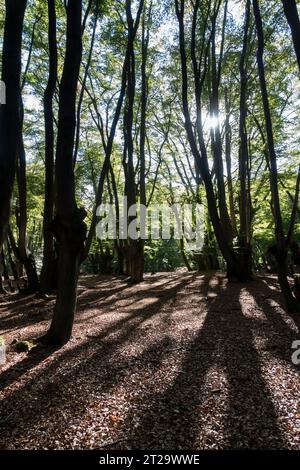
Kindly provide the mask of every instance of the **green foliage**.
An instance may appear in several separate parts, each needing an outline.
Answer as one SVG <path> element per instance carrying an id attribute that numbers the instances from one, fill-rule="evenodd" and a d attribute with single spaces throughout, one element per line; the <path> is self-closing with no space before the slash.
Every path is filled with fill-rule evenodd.
<path id="1" fill-rule="evenodd" d="M 170 240 L 157 240 L 151 242 L 147 242 L 145 249 L 145 271 L 149 272 L 174 271 L 175 269 L 183 266 L 182 258 L 180 254 L 178 245 L 178 241 L 171 238 Z"/>
<path id="2" fill-rule="evenodd" d="M 147 200 L 153 203 L 189 203 L 196 200 L 207 206 L 203 184 L 197 173 L 187 139 L 182 112 L 180 59 L 178 45 L 178 25 L 175 18 L 174 1 L 145 1 L 146 6 L 143 13 L 144 25 L 150 30 L 147 66 L 147 89 L 146 184 Z M 87 224 L 91 221 L 97 187 L 105 155 L 105 146 L 111 127 L 119 96 L 123 63 L 126 51 L 127 34 L 125 1 L 94 0 L 83 37 L 83 50 L 81 79 L 77 89 L 80 93 L 89 52 L 97 4 L 100 8 L 93 51 L 82 105 L 79 150 L 75 171 L 77 202 L 88 211 Z M 260 1 L 262 11 L 266 41 L 265 63 L 279 171 L 279 184 L 284 226 L 287 232 L 289 224 L 296 179 L 296 167 L 299 160 L 299 114 L 300 82 L 290 32 L 281 9 L 281 2 Z M 47 81 L 49 58 L 47 31 L 47 6 L 45 0 L 28 0 L 23 37 L 23 76 L 26 80 L 22 93 L 25 107 L 24 136 L 27 164 L 27 185 L 28 237 L 30 248 L 41 262 L 45 171 L 44 167 L 45 139 L 44 130 L 43 97 Z M 264 119 L 256 66 L 256 40 L 253 16 L 251 16 L 249 44 L 246 63 L 249 76 L 247 127 L 249 139 L 251 196 L 253 208 L 253 247 L 257 261 L 262 262 L 264 254 L 274 238 L 274 226 L 271 208 L 271 198 L 266 153 Z M 231 149 L 234 210 L 238 215 L 240 190 L 238 172 L 239 148 L 239 101 L 240 85 L 238 69 L 242 44 L 244 2 L 230 2 L 225 32 L 225 43 L 220 86 L 220 125 L 224 129 L 225 109 L 225 93 L 229 94 L 229 110 L 232 138 Z M 146 271 L 174 270 L 184 264 L 177 241 L 148 241 L 145 247 Z M 139 192 L 141 91 L 142 29 L 140 25 L 134 46 L 135 51 L 136 81 L 134 113 L 134 158 L 137 197 Z M 112 152 L 112 170 L 115 178 L 118 198 L 123 196 L 125 189 L 124 162 L 123 106 Z M 62 72 L 66 34 L 66 18 L 64 2 L 57 2 L 58 80 L 54 103 L 55 135 L 57 119 L 58 87 Z M 206 13 L 210 2 L 201 2 L 202 8 L 196 38 L 200 55 Z M 192 2 L 186 1 L 186 38 L 188 59 L 190 52 L 190 27 L 192 19 Z M 202 105 L 204 122 L 209 112 L 210 81 L 205 79 Z M 111 180 L 105 183 L 103 202 L 116 202 Z M 11 224 L 17 236 L 15 214 L 19 204 L 17 189 L 15 188 Z M 209 163 L 213 167 L 209 125 L 204 124 Z M 224 2 L 221 3 L 216 32 L 221 35 Z M 192 69 L 189 65 L 189 96 L 194 93 Z M 300 241 L 300 220 L 298 211 L 295 229 L 295 238 Z M 94 239 L 91 250 L 92 254 L 99 252 L 99 242 Z M 24 74 L 33 36 L 32 53 L 26 76 Z M 0 16 L 0 33 L 3 32 L 4 15 Z M 82 268 L 89 270 L 91 266 L 86 262 Z M 4 0 L 0 0 L 1 11 L 4 11 Z M 83 1 L 84 13 L 89 2 Z M 109 251 L 113 251 L 113 244 L 108 242 Z M 209 243 L 215 244 L 215 238 L 211 236 Z M 135 14 L 137 2 L 132 2 Z M 208 32 L 205 37 L 206 44 L 209 37 Z M 103 136 L 100 131 L 102 121 Z"/>

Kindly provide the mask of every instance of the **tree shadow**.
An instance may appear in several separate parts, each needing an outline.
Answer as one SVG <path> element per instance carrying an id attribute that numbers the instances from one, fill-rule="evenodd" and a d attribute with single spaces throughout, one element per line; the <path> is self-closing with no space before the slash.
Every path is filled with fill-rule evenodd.
<path id="1" fill-rule="evenodd" d="M 166 302 L 172 302 L 178 290 L 190 282 L 192 277 L 179 279 L 169 288 L 162 287 L 168 294 L 157 300 L 156 304 L 146 307 L 142 311 L 129 314 L 126 318 L 121 318 L 109 325 L 100 332 L 75 348 L 69 345 L 69 349 L 56 352 L 55 357 L 48 357 L 55 351 L 48 348 L 25 357 L 22 361 L 4 371 L 0 376 L 2 391 L 10 386 L 18 385 L 1 403 L 2 428 L 0 434 L 3 442 L 19 435 L 21 425 L 26 425 L 26 429 L 30 429 L 39 414 L 50 411 L 45 405 L 45 401 L 52 403 L 51 413 L 51 421 L 54 415 L 59 417 L 61 408 L 65 407 L 67 399 L 77 417 L 86 411 L 86 407 L 80 408 L 77 401 L 86 400 L 97 389 L 101 389 L 102 393 L 114 387 L 121 379 L 130 364 L 130 359 L 115 363 L 110 360 L 117 348 L 121 348 L 130 341 L 134 343 L 137 337 L 137 329 L 140 329 L 138 340 L 142 343 L 141 338 L 143 334 L 141 325 L 160 313 Z M 157 352 L 153 367 L 157 366 L 160 350 L 164 351 L 163 344 L 169 344 L 166 337 L 157 339 L 161 346 L 158 347 L 154 344 L 145 345 L 145 351 L 152 351 L 156 348 Z M 91 374 L 91 369 L 95 380 L 87 380 L 77 385 L 77 378 L 86 374 Z M 140 361 L 144 354 L 139 354 L 133 361 Z M 30 407 L 26 406 L 27 401 L 31 403 Z M 42 368 L 33 369 L 40 364 Z M 50 418 L 44 415 L 45 420 Z M 144 352 L 148 358 L 149 353 Z"/>
<path id="2" fill-rule="evenodd" d="M 291 365 L 291 357 L 292 351 L 291 346 L 294 340 L 299 340 L 300 321 L 299 314 L 286 313 L 284 306 L 278 283 L 271 283 L 268 278 L 254 284 L 247 284 L 245 289 L 253 298 L 257 306 L 263 313 L 267 319 L 266 324 L 259 326 L 264 332 L 266 340 L 266 348 L 276 357 L 287 362 Z"/>
<path id="3" fill-rule="evenodd" d="M 20 294 L 12 294 L 5 300 L 7 301 L 0 304 L 0 325 L 1 335 L 9 331 L 18 330 L 41 322 L 50 317 L 53 306 L 53 299 L 41 299 L 34 294 L 25 297 Z"/>
<path id="4" fill-rule="evenodd" d="M 222 283 L 214 289 L 216 297 L 212 299 L 203 325 L 190 347 L 182 364 L 180 372 L 172 384 L 167 390 L 150 397 L 145 412 L 145 406 L 141 407 L 143 411 L 137 427 L 130 428 L 131 416 L 125 424 L 129 430 L 129 446 L 138 449 L 189 449 L 210 448 L 218 442 L 215 433 L 219 434 L 220 448 L 282 448 L 284 445 L 270 393 L 263 378 L 259 358 L 253 342 L 253 336 L 249 322 L 243 315 L 239 303 L 239 292 L 242 286 L 230 285 L 223 279 Z M 217 388 L 210 376 L 217 375 Z M 224 308 L 224 295 L 228 296 L 228 302 Z"/>
<path id="5" fill-rule="evenodd" d="M 201 277 L 196 274 L 174 276 L 159 287 L 153 282 L 135 295 L 137 299 L 143 296 L 155 296 L 158 300 L 138 310 L 133 310 L 134 300 L 129 302 L 126 317 L 118 317 L 103 328 L 98 328 L 93 335 L 74 347 L 71 343 L 52 357 L 46 351 L 25 359 L 1 374 L 0 378 L 5 388 L 12 386 L 1 404 L 3 420 L 0 435 L 4 447 L 14 440 L 22 442 L 22 433 L 31 436 L 38 435 L 38 447 L 58 448 L 51 434 L 63 436 L 66 447 L 72 448 L 72 439 L 65 431 L 83 419 L 98 396 L 108 396 L 113 391 L 131 386 L 126 414 L 122 423 L 115 429 L 108 420 L 103 427 L 110 427 L 110 435 L 117 438 L 113 448 L 160 449 L 241 448 L 286 448 L 278 423 L 270 392 L 263 376 L 260 358 L 255 346 L 255 330 L 261 328 L 265 336 L 283 328 L 279 321 L 273 329 L 269 330 L 271 310 L 266 324 L 255 318 L 244 316 L 241 307 L 241 291 L 252 289 L 251 295 L 258 297 L 253 284 L 228 284 L 223 276 L 202 278 L 197 294 L 193 282 Z M 195 324 L 195 331 L 174 338 L 171 331 L 175 320 L 181 322 L 181 307 L 189 312 L 188 295 L 193 293 L 192 304 L 195 305 L 195 294 L 198 299 L 199 317 Z M 101 440 L 95 447 L 110 448 L 111 444 L 104 445 Z M 125 300 L 132 294 L 130 290 L 123 292 Z M 172 360 L 177 353 L 181 362 Z M 155 380 L 160 374 L 159 389 Z M 45 425 L 48 433 L 41 434 Z M 261 309 L 265 305 L 261 299 Z M 81 322 L 79 314 L 76 321 Z"/>

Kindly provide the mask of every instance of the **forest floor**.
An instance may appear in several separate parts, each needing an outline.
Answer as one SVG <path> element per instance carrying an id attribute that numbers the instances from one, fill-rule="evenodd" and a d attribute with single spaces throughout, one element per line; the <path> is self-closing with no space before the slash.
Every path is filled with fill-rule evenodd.
<path id="1" fill-rule="evenodd" d="M 144 282 L 137 286 L 128 284 L 127 279 L 88 275 L 80 278 L 78 311 L 72 340 L 61 349 L 48 348 L 30 353 L 17 353 L 11 345 L 14 339 L 33 339 L 45 332 L 50 320 L 54 299 L 47 300 L 33 296 L 22 297 L 18 294 L 0 297 L 0 333 L 8 344 L 7 363 L 1 367 L 0 384 L 0 449 L 148 449 L 165 450 L 176 449 L 279 448 L 300 449 L 300 366 L 292 365 L 292 341 L 299 339 L 300 314 L 293 318 L 284 312 L 275 276 L 262 276 L 247 284 L 228 284 L 223 275 L 178 272 L 146 275 Z"/>

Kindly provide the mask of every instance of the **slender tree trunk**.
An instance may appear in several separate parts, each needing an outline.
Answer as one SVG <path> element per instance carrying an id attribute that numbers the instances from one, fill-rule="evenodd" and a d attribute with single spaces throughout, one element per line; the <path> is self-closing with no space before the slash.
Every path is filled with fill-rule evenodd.
<path id="1" fill-rule="evenodd" d="M 6 294 L 8 293 L 5 288 L 3 282 L 3 277 L 2 279 L 4 268 L 1 260 L 1 256 L 0 259 L 0 294 Z"/>
<path id="2" fill-rule="evenodd" d="M 134 42 L 139 24 L 144 4 L 144 0 L 140 1 L 135 21 L 133 20 L 131 6 L 131 0 L 126 0 L 126 14 L 128 30 L 128 37 L 126 55 L 123 67 L 122 86 L 118 105 L 115 116 L 116 123 L 118 122 L 122 104 L 126 93 L 126 104 L 124 112 L 124 153 L 123 164 L 125 176 L 125 194 L 127 197 L 128 208 L 136 204 L 137 198 L 135 180 L 135 173 L 133 161 L 134 149 L 133 135 L 132 131 L 133 127 L 133 116 L 135 97 L 135 65 Z M 122 244 L 124 257 L 126 261 L 126 269 L 133 282 L 140 282 L 143 277 L 144 266 L 143 251 L 143 240 L 133 240 L 129 239 Z M 104 180 L 102 174 L 104 177 L 104 167 L 106 164 L 106 173 L 109 170 L 112 141 L 109 140 L 106 152 L 106 156 L 102 172 L 100 179 L 101 187 L 101 191 L 97 196 L 97 206 L 101 203 Z M 134 222 L 137 216 L 128 216 L 128 223 Z M 115 129 L 111 137 L 114 138 Z M 91 233 L 90 228 L 89 238 Z"/>
<path id="3" fill-rule="evenodd" d="M 134 44 L 132 43 L 130 54 L 129 66 L 127 70 L 127 90 L 126 103 L 124 115 L 124 159 L 125 181 L 125 195 L 127 198 L 128 209 L 135 205 L 137 201 L 136 186 L 135 182 L 134 155 L 133 124 L 136 84 L 136 70 Z M 139 282 L 142 280 L 140 270 L 138 265 L 141 252 L 138 248 L 138 240 L 127 239 L 127 248 L 126 253 L 128 274 L 131 276 L 132 281 Z M 131 10 L 131 0 L 126 0 L 126 12 L 127 18 L 128 32 L 132 37 L 134 25 Z M 137 219 L 137 215 L 128 215 L 128 224 L 134 223 Z"/>
<path id="4" fill-rule="evenodd" d="M 300 71 L 300 22 L 298 13 L 297 4 L 296 0 L 282 0 L 285 15 L 290 27 L 292 34 L 293 42 L 298 64 Z"/>
<path id="5" fill-rule="evenodd" d="M 75 139 L 73 161 L 74 159 L 74 165 L 76 164 L 80 142 L 81 115 L 82 104 L 83 102 L 84 94 L 86 87 L 87 77 L 88 79 L 89 70 L 93 54 L 94 45 L 98 18 L 99 12 L 99 0 L 95 0 L 95 16 L 93 20 L 94 22 L 92 32 L 91 43 L 90 43 L 88 56 L 84 71 L 83 78 L 81 85 L 81 89 L 78 101 L 77 109 L 76 114 L 76 126 Z M 90 0 L 88 7 L 88 12 L 92 5 Z"/>
<path id="6" fill-rule="evenodd" d="M 126 100 L 124 112 L 124 126 L 123 124 L 124 138 L 123 165 L 125 178 L 125 197 L 127 197 L 127 206 L 128 210 L 136 204 L 137 200 L 134 163 L 133 161 L 134 155 L 133 126 L 133 118 L 135 98 L 136 78 L 134 44 L 132 41 L 129 53 L 129 64 L 127 70 L 127 79 Z M 124 244 L 126 264 L 126 271 L 133 282 L 140 282 L 140 274 L 138 271 L 139 252 L 137 244 L 138 240 L 133 240 L 128 237 Z M 126 0 L 126 12 L 128 32 L 129 36 L 132 36 L 134 26 L 131 9 L 131 0 Z M 127 214 L 128 225 L 136 222 L 137 216 Z"/>
<path id="7" fill-rule="evenodd" d="M 77 300 L 77 286 L 81 256 L 86 236 L 86 227 L 84 220 L 86 214 L 84 209 L 78 209 L 75 198 L 75 184 L 73 159 L 76 119 L 76 94 L 79 75 L 82 51 L 81 19 L 82 11 L 82 0 L 69 0 L 66 7 L 67 17 L 67 34 L 65 58 L 59 94 L 59 113 L 55 172 L 56 194 L 56 215 L 52 224 L 52 228 L 58 245 L 58 286 L 56 303 L 50 328 L 44 340 L 47 344 L 65 344 L 71 336 Z"/>
<path id="8" fill-rule="evenodd" d="M 12 254 L 12 250 L 9 238 L 8 236 L 6 242 L 8 258 L 11 269 L 15 282 L 15 283 L 17 290 L 20 290 L 19 281 L 19 275 L 16 264 L 13 258 Z"/>
<path id="9" fill-rule="evenodd" d="M 237 237 L 237 228 L 235 212 L 234 207 L 234 197 L 232 175 L 232 166 L 231 151 L 232 131 L 230 121 L 230 107 L 227 88 L 225 90 L 225 106 L 226 110 L 225 123 L 225 155 L 226 161 L 227 181 L 228 189 L 229 209 L 232 229 L 233 233 L 233 237 Z"/>
<path id="10" fill-rule="evenodd" d="M 16 260 L 17 269 L 19 277 L 19 278 L 23 276 L 24 275 L 23 268 L 23 264 L 20 257 L 19 250 L 17 246 L 15 238 L 12 230 L 10 226 L 8 228 L 8 239 L 13 253 Z"/>
<path id="11" fill-rule="evenodd" d="M 16 265 L 19 278 L 24 276 L 23 268 L 23 264 L 20 257 L 19 250 L 17 246 L 15 238 L 12 230 L 10 226 L 8 228 L 8 239 L 13 253 L 16 261 Z"/>
<path id="12" fill-rule="evenodd" d="M 292 240 L 294 230 L 297 217 L 297 211 L 299 202 L 300 186 L 300 164 L 298 167 L 298 174 L 296 184 L 295 195 L 293 199 L 293 203 L 292 210 L 289 227 L 288 232 L 286 238 L 286 245 L 289 246 Z"/>
<path id="13" fill-rule="evenodd" d="M 109 172 L 111 181 L 112 191 L 112 203 L 114 202 L 115 206 L 116 216 L 116 228 L 117 236 L 115 240 L 115 248 L 117 253 L 118 263 L 118 274 L 123 276 L 124 272 L 124 257 L 122 240 L 119 239 L 120 217 L 120 207 L 119 203 L 118 190 L 116 182 L 113 167 L 110 163 L 110 170 Z"/>
<path id="14" fill-rule="evenodd" d="M 184 241 L 184 239 L 182 238 L 180 238 L 179 243 L 181 255 L 184 263 L 189 272 L 193 270 L 192 269 L 188 259 L 185 252 Z"/>
<path id="15" fill-rule="evenodd" d="M 212 150 L 218 190 L 217 195 L 218 196 L 220 220 L 224 230 L 230 243 L 232 243 L 233 237 L 233 232 L 227 206 L 224 176 L 222 149 L 222 142 L 219 119 L 220 115 L 219 108 L 219 90 L 220 76 L 217 69 L 216 46 L 216 14 L 212 21 L 211 58 L 211 88 L 212 88 L 210 100 L 211 108 L 211 114 L 216 123 L 215 127 L 211 127 L 211 134 Z M 222 39 L 224 43 L 224 35 Z"/>
<path id="16" fill-rule="evenodd" d="M 241 261 L 244 265 L 245 270 L 248 272 L 250 278 L 252 274 L 252 261 L 250 241 L 250 219 L 249 221 L 250 212 L 249 208 L 250 204 L 250 189 L 248 186 L 248 167 L 249 163 L 248 144 L 246 116 L 247 118 L 247 98 L 248 80 L 246 63 L 249 34 L 250 12 L 250 0 L 247 0 L 245 10 L 245 18 L 244 31 L 243 46 L 241 54 L 239 66 L 240 74 L 240 98 L 239 109 L 240 113 L 239 132 L 239 166 L 240 196 L 239 200 L 240 212 L 239 248 Z"/>
<path id="17" fill-rule="evenodd" d="M 0 105 L 0 251 L 5 241 L 10 217 L 10 207 L 14 181 L 15 177 L 18 145 L 18 137 L 20 133 L 20 116 L 19 112 L 20 94 L 21 56 L 22 36 L 24 15 L 27 2 L 26 0 L 6 0 L 5 5 L 6 13 L 5 17 L 2 60 L 2 80 L 5 84 L 6 88 L 6 105 Z"/>
<path id="18" fill-rule="evenodd" d="M 21 125 L 19 139 L 17 177 L 19 197 L 19 209 L 17 218 L 18 232 L 18 250 L 21 262 L 23 263 L 26 272 L 27 280 L 27 289 L 31 292 L 36 292 L 39 288 L 39 281 L 34 258 L 28 247 L 27 234 L 27 192 L 26 169 L 26 156 L 25 152 L 22 127 L 23 129 L 24 110 L 22 98 L 20 96 L 20 113 Z"/>
<path id="19" fill-rule="evenodd" d="M 218 245 L 227 265 L 228 278 L 236 278 L 241 281 L 248 281 L 248 275 L 235 253 L 227 232 L 223 230 L 223 227 L 219 216 L 213 184 L 208 162 L 207 152 L 204 140 L 201 113 L 201 89 L 205 75 L 205 69 L 201 78 L 199 75 L 199 65 L 195 58 L 195 30 L 197 23 L 197 13 L 196 9 L 200 3 L 198 0 L 195 4 L 194 17 L 192 33 L 193 38 L 191 48 L 193 65 L 195 82 L 195 92 L 197 112 L 197 120 L 196 125 L 199 144 L 199 151 L 194 133 L 194 127 L 192 123 L 189 109 L 188 92 L 188 80 L 187 57 L 185 47 L 184 12 L 185 6 L 185 0 L 175 0 L 176 13 L 179 25 L 179 35 L 181 62 L 182 84 L 182 103 L 185 122 L 185 126 L 191 150 L 194 157 L 196 166 L 200 173 L 205 186 L 206 193 L 209 212 Z"/>
<path id="20" fill-rule="evenodd" d="M 258 73 L 259 77 L 263 104 L 265 120 L 269 159 L 270 163 L 270 178 L 273 212 L 275 225 L 276 249 L 276 258 L 278 270 L 278 278 L 283 296 L 285 300 L 286 306 L 289 311 L 295 311 L 299 310 L 299 306 L 295 298 L 292 293 L 287 276 L 287 249 L 283 226 L 278 185 L 277 159 L 275 150 L 273 130 L 265 73 L 264 62 L 264 36 L 263 27 L 258 0 L 252 0 L 257 32 L 258 43 L 257 56 Z"/>
<path id="21" fill-rule="evenodd" d="M 144 4 L 144 0 L 140 0 L 139 6 L 137 12 L 135 22 L 131 33 L 128 32 L 127 47 L 122 70 L 121 87 L 116 108 L 113 119 L 107 143 L 105 146 L 105 157 L 100 176 L 97 188 L 97 193 L 96 195 L 91 224 L 89 230 L 87 239 L 82 257 L 82 261 L 87 257 L 94 237 L 97 223 L 97 208 L 102 204 L 103 193 L 105 181 L 109 171 L 115 136 L 126 92 L 128 67 L 130 66 L 130 58 L 131 52 L 138 28 L 139 27 L 140 19 Z"/>
<path id="22" fill-rule="evenodd" d="M 147 31 L 145 25 L 145 12 L 142 21 L 142 52 L 141 75 L 142 82 L 141 99 L 140 137 L 140 171 L 139 180 L 140 200 L 140 204 L 145 207 L 147 206 L 146 191 L 146 183 L 145 178 L 146 168 L 145 153 L 146 131 L 146 121 L 148 98 L 148 86 L 149 86 L 146 69 L 147 67 L 148 50 L 149 42 L 149 27 L 147 24 Z M 144 256 L 144 241 L 142 238 L 138 240 L 138 247 L 139 259 L 135 260 L 138 267 L 138 272 L 135 273 L 135 280 L 140 282 L 143 278 L 145 261 Z M 149 12 L 149 19 L 151 15 L 152 3 Z"/>
<path id="23" fill-rule="evenodd" d="M 56 263 L 54 241 L 53 234 L 51 230 L 51 223 L 53 219 L 54 211 L 54 201 L 55 197 L 54 188 L 54 130 L 53 107 L 53 99 L 56 87 L 57 75 L 57 51 L 56 28 L 56 21 L 55 0 L 48 0 L 48 33 L 49 55 L 49 73 L 47 86 L 44 93 L 44 109 L 45 131 L 45 193 L 44 206 L 43 229 L 43 237 L 44 241 L 43 252 L 43 263 L 40 276 L 40 288 L 42 292 L 47 293 L 53 291 Z"/>
<path id="24" fill-rule="evenodd" d="M 27 76 L 31 61 L 32 53 L 34 45 L 35 31 L 36 26 L 39 20 L 38 16 L 34 21 L 32 29 L 30 45 L 29 48 L 27 61 L 23 75 L 22 82 L 20 88 L 20 106 L 19 110 L 20 116 L 20 132 L 18 138 L 18 149 L 17 180 L 19 200 L 16 217 L 18 229 L 18 252 L 20 261 L 23 263 L 26 273 L 27 279 L 27 291 L 36 292 L 39 288 L 39 282 L 34 257 L 30 251 L 28 246 L 27 233 L 27 190 L 26 167 L 26 156 L 23 136 L 24 108 L 22 96 L 22 93 L 26 83 Z"/>
<path id="25" fill-rule="evenodd" d="M 3 268 L 3 275 L 6 282 L 10 290 L 10 292 L 14 292 L 14 288 L 10 278 L 9 273 L 6 262 L 3 248 L 1 254 L 1 261 Z"/>

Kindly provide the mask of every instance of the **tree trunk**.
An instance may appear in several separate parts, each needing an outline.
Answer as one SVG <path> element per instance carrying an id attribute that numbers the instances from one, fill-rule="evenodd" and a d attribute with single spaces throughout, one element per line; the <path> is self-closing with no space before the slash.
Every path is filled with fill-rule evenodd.
<path id="1" fill-rule="evenodd" d="M 26 0 L 5 0 L 6 14 L 4 28 L 2 63 L 2 80 L 5 84 L 6 88 L 6 105 L 0 105 L 0 251 L 5 241 L 10 217 L 10 207 L 16 168 L 16 162 L 18 146 L 18 137 L 20 134 L 20 117 L 19 113 L 20 93 L 21 57 L 22 36 L 24 15 L 27 2 Z"/>
<path id="2" fill-rule="evenodd" d="M 20 290 L 19 281 L 19 275 L 15 261 L 13 260 L 11 244 L 10 243 L 9 238 L 8 236 L 6 244 L 7 248 L 7 251 L 9 262 L 14 279 L 17 290 Z"/>
<path id="3" fill-rule="evenodd" d="M 142 21 L 142 52 L 141 75 L 142 80 L 141 101 L 140 135 L 140 174 L 139 176 L 140 204 L 146 208 L 147 203 L 146 196 L 146 187 L 145 174 L 146 170 L 145 155 L 146 127 L 146 121 L 148 98 L 148 80 L 146 71 L 148 54 L 149 38 L 149 27 L 147 24 L 147 32 L 145 28 L 145 12 Z M 145 243 L 143 239 L 139 239 L 136 243 L 136 253 L 138 257 L 135 264 L 135 268 L 133 276 L 135 281 L 139 282 L 143 280 L 144 268 L 145 263 L 144 254 L 144 245 Z M 151 15 L 152 3 L 149 12 L 149 18 Z"/>
<path id="4" fill-rule="evenodd" d="M 67 18 L 67 33 L 65 59 L 59 94 L 59 113 L 55 171 L 56 191 L 56 215 L 52 224 L 52 229 L 58 245 L 58 283 L 56 304 L 50 328 L 44 339 L 47 344 L 54 344 L 61 345 L 66 343 L 71 336 L 77 300 L 77 286 L 80 262 L 86 236 L 86 227 L 84 220 L 86 214 L 84 210 L 77 207 L 75 197 L 75 184 L 73 160 L 73 154 L 76 120 L 76 94 L 79 75 L 82 51 L 81 19 L 82 11 L 82 0 L 69 0 L 66 6 Z"/>
<path id="5" fill-rule="evenodd" d="M 3 270 L 3 276 L 10 290 L 10 292 L 14 292 L 14 288 L 10 278 L 6 262 L 3 248 L 1 254 L 1 262 Z"/>
<path id="6" fill-rule="evenodd" d="M 56 302 L 52 322 L 49 330 L 44 339 L 45 344 L 61 345 L 65 344 L 71 337 L 77 301 L 77 287 L 80 262 L 80 256 L 78 256 L 78 249 L 72 250 L 69 243 L 71 241 L 65 238 L 60 241 L 58 260 L 58 270 L 57 279 L 58 289 Z M 84 243 L 81 243 L 80 249 Z"/>
<path id="7" fill-rule="evenodd" d="M 27 289 L 31 292 L 35 292 L 39 290 L 39 281 L 34 258 L 32 254 L 28 249 L 27 234 L 27 192 L 26 169 L 26 158 L 22 131 L 24 114 L 22 98 L 20 96 L 20 115 L 21 125 L 19 139 L 19 144 L 18 153 L 19 155 L 17 171 L 17 177 L 19 197 L 19 210 L 17 215 L 18 235 L 18 250 L 21 262 L 23 263 L 26 272 L 27 280 Z"/>
<path id="8" fill-rule="evenodd" d="M 211 94 L 210 101 L 211 115 L 216 122 L 216 126 L 211 126 L 211 135 L 212 151 L 218 191 L 217 191 L 220 219 L 227 238 L 230 244 L 232 243 L 233 237 L 233 232 L 227 206 L 226 199 L 222 150 L 222 141 L 219 118 L 220 118 L 219 105 L 219 92 L 220 76 L 217 69 L 216 46 L 216 14 L 212 20 L 211 57 Z M 223 48 L 224 36 L 222 38 L 222 44 L 221 48 Z"/>
<path id="9" fill-rule="evenodd" d="M 49 228 L 53 219 L 54 211 L 54 201 L 55 197 L 54 190 L 54 130 L 53 107 L 53 99 L 55 91 L 57 78 L 57 51 L 56 28 L 56 21 L 55 0 L 48 0 L 48 32 L 49 54 L 49 73 L 47 86 L 44 93 L 44 109 L 45 131 L 45 195 L 44 206 L 43 229 L 44 246 L 43 247 L 43 263 L 40 276 L 40 288 L 43 293 L 48 293 L 53 290 L 56 265 L 55 251 L 53 234 Z"/>
<path id="10" fill-rule="evenodd" d="M 192 269 L 188 259 L 185 252 L 184 245 L 184 239 L 182 238 L 180 238 L 179 242 L 181 255 L 186 268 L 187 268 L 189 272 L 193 270 Z"/>
<path id="11" fill-rule="evenodd" d="M 248 80 L 246 64 L 249 34 L 250 12 L 250 0 L 247 0 L 245 14 L 243 46 L 241 54 L 239 66 L 240 74 L 240 98 L 239 109 L 240 113 L 239 132 L 239 168 L 240 190 L 239 207 L 240 205 L 240 223 L 239 236 L 240 258 L 241 263 L 244 263 L 244 267 L 248 272 L 250 279 L 252 275 L 252 261 L 250 241 L 250 222 L 249 218 L 250 212 L 249 208 L 250 200 L 250 189 L 248 186 L 248 165 L 249 161 L 248 148 L 247 127 L 246 123 L 247 111 L 247 96 Z"/>
<path id="12" fill-rule="evenodd" d="M 127 198 L 128 209 L 137 204 L 137 195 L 135 178 L 134 157 L 133 122 L 136 85 L 136 70 L 134 44 L 132 40 L 129 52 L 129 62 L 127 70 L 127 88 L 126 103 L 124 115 L 124 155 L 123 164 L 125 176 L 125 195 Z M 144 240 L 135 240 L 128 238 L 127 242 L 126 257 L 127 270 L 133 282 L 138 283 L 143 280 L 144 262 Z M 144 165 L 145 157 L 144 151 L 145 139 L 145 124 L 147 100 L 146 67 L 147 50 L 144 37 L 143 41 L 142 62 L 142 123 L 140 147 L 142 161 L 143 175 L 141 171 L 140 182 L 141 196 L 144 204 L 145 202 L 145 169 Z M 131 38 L 134 34 L 134 24 L 131 9 L 131 0 L 126 0 L 126 12 L 128 29 L 128 33 Z M 128 224 L 135 222 L 137 215 L 128 215 Z"/>
<path id="13" fill-rule="evenodd" d="M 143 244 L 141 244 L 142 240 L 127 240 L 124 246 L 125 271 L 130 277 L 131 282 L 135 283 L 139 283 L 143 281 L 144 267 Z"/>
<path id="14" fill-rule="evenodd" d="M 23 277 L 23 264 L 20 257 L 19 250 L 17 246 L 15 238 L 10 226 L 8 228 L 8 240 L 9 242 L 16 261 L 16 267 L 18 274 L 19 278 L 22 277 Z"/>
<path id="15" fill-rule="evenodd" d="M 196 166 L 200 173 L 205 187 L 208 205 L 208 209 L 215 234 L 220 250 L 227 264 L 229 277 L 242 281 L 248 280 L 248 274 L 240 262 L 233 249 L 232 242 L 226 230 L 224 231 L 218 212 L 212 179 L 209 167 L 207 153 L 203 133 L 201 111 L 201 98 L 203 78 L 199 76 L 199 65 L 196 60 L 194 35 L 197 22 L 197 12 L 194 11 L 192 50 L 192 55 L 195 83 L 195 91 L 197 114 L 197 120 L 196 125 L 199 144 L 199 151 L 194 133 L 194 127 L 192 123 L 189 109 L 188 92 L 188 80 L 187 57 L 185 47 L 184 14 L 184 10 L 185 4 L 184 0 L 176 0 L 176 13 L 179 25 L 179 35 L 181 62 L 182 84 L 182 103 L 185 120 L 185 126 L 191 150 L 194 157 Z M 195 4 L 195 8 L 199 7 L 199 0 Z"/>
<path id="16" fill-rule="evenodd" d="M 297 6 L 297 2 L 294 0 L 282 0 L 285 15 L 290 27 L 292 34 L 293 42 L 298 64 L 300 71 L 300 23 Z"/>
<path id="17" fill-rule="evenodd" d="M 110 163 L 116 131 L 119 120 L 126 91 L 128 67 L 130 66 L 130 60 L 131 52 L 139 25 L 140 19 L 144 4 L 144 0 L 140 0 L 135 22 L 132 29 L 128 33 L 126 53 L 124 60 L 122 71 L 121 86 L 117 104 L 107 142 L 104 149 L 105 151 L 105 157 L 98 184 L 96 198 L 92 218 L 84 251 L 82 257 L 83 261 L 87 257 L 94 237 L 97 223 L 97 208 L 101 205 L 103 196 L 104 184 L 110 168 Z M 130 1 L 127 0 L 127 9 L 130 8 Z"/>
<path id="18" fill-rule="evenodd" d="M 286 306 L 289 311 L 295 311 L 299 310 L 299 305 L 292 293 L 287 276 L 287 249 L 283 226 L 278 185 L 277 159 L 275 150 L 273 130 L 265 73 L 264 62 L 264 36 L 263 27 L 258 0 L 253 0 L 253 7 L 256 25 L 258 42 L 257 57 L 258 72 L 259 76 L 263 105 L 265 120 L 270 168 L 270 180 L 272 199 L 273 212 L 275 225 L 276 249 L 276 258 L 278 270 L 278 278 L 283 296 L 285 300 Z"/>
<path id="19" fill-rule="evenodd" d="M 233 237 L 237 237 L 237 228 L 235 212 L 234 207 L 234 196 L 233 189 L 232 172 L 231 153 L 231 149 L 232 131 L 230 123 L 230 107 L 227 88 L 225 90 L 225 107 L 226 111 L 225 124 L 225 156 L 226 160 L 227 180 L 228 189 L 229 209 L 232 229 L 233 233 Z"/>
<path id="20" fill-rule="evenodd" d="M 3 276 L 3 266 L 1 260 L 1 256 L 0 259 L 0 294 L 6 294 L 8 293 L 5 288 L 4 289 L 2 274 Z"/>

